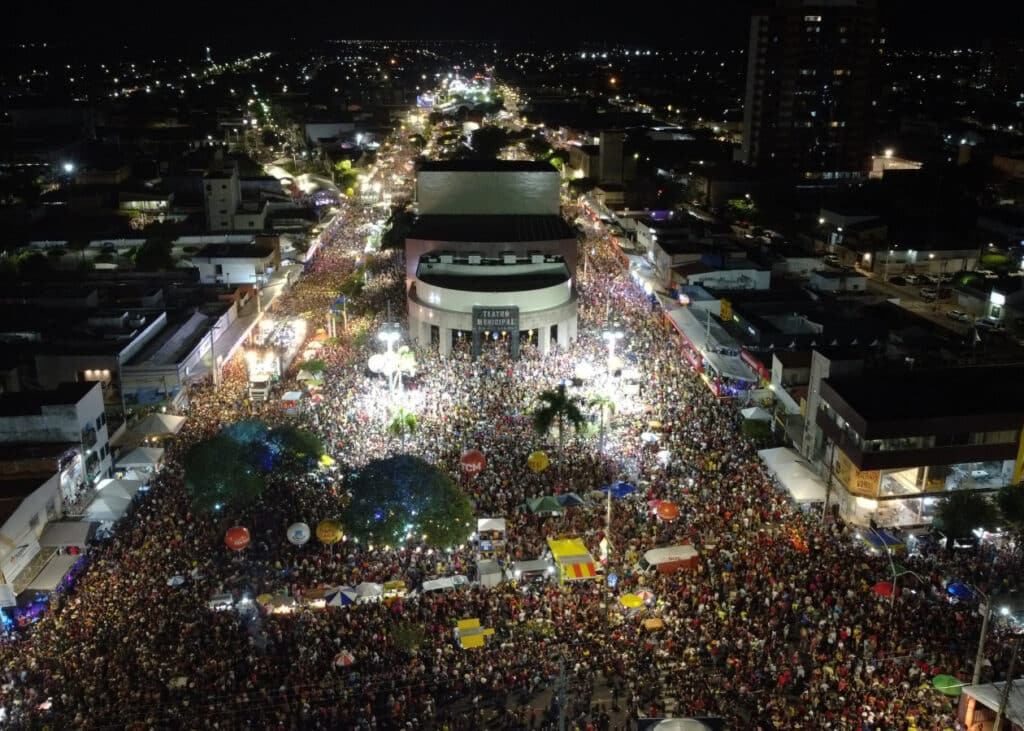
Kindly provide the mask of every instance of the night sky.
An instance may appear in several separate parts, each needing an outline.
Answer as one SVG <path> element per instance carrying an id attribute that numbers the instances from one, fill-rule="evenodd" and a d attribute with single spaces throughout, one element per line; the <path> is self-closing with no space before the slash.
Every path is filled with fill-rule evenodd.
<path id="1" fill-rule="evenodd" d="M 660 3 L 644 5 L 613 3 L 618 12 L 601 12 L 599 3 L 503 2 L 381 2 L 377 0 L 355 0 L 287 3 L 201 2 L 186 0 L 150 7 L 136 2 L 68 3 L 58 0 L 9 3 L 4 11 L 0 32 L 6 40 L 76 41 L 83 44 L 116 42 L 166 48 L 226 38 L 233 45 L 249 41 L 268 46 L 289 36 L 312 41 L 330 38 L 528 40 L 554 46 L 575 47 L 586 41 L 644 43 L 663 46 L 745 47 L 751 1 L 732 0 Z M 949 5 L 911 0 L 880 0 L 892 43 L 912 46 L 975 42 L 987 37 L 1021 37 L 1024 14 L 1014 2 L 982 0 L 964 6 L 965 11 L 954 14 Z"/>

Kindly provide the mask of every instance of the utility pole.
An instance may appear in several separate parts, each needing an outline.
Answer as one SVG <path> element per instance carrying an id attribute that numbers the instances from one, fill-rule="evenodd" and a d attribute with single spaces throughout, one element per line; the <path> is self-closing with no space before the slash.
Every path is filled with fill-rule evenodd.
<path id="1" fill-rule="evenodd" d="M 559 731 L 566 731 L 566 688 L 567 682 L 565 670 L 564 647 L 559 659 L 559 687 L 558 691 L 559 713 Z"/>
<path id="2" fill-rule="evenodd" d="M 986 598 L 986 606 L 977 649 L 974 666 L 972 680 L 972 684 L 976 686 L 980 684 L 982 664 L 984 657 L 984 648 L 989 624 L 992 612 L 992 606 L 993 598 L 991 595 Z"/>
<path id="3" fill-rule="evenodd" d="M 828 459 L 828 471 L 826 483 L 826 491 L 821 520 L 823 524 L 827 519 L 834 475 L 835 441 L 831 443 L 830 455 Z"/>
<path id="4" fill-rule="evenodd" d="M 1017 659 L 1019 646 L 1019 642 L 1015 642 L 1004 686 L 1001 693 L 999 706 L 997 712 L 993 725 L 993 731 L 999 731 L 1002 726 L 1002 722 L 1008 702 L 1013 683 L 1013 676 Z"/>

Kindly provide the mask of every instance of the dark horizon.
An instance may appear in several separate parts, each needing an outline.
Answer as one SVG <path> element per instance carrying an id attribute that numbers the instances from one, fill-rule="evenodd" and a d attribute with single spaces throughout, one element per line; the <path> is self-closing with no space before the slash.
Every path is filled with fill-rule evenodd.
<path id="1" fill-rule="evenodd" d="M 41 2 L 8 7 L 3 44 L 14 51 L 18 43 L 46 41 L 61 46 L 98 45 L 187 52 L 196 46 L 271 47 L 336 40 L 463 41 L 522 43 L 557 48 L 576 48 L 589 43 L 604 44 L 630 43 L 646 47 L 746 48 L 752 2 L 748 0 L 721 0 L 713 6 L 700 5 L 687 8 L 677 17 L 668 17 L 661 11 L 608 15 L 597 13 L 552 13 L 549 6 L 524 2 L 499 17 L 486 13 L 479 3 L 450 3 L 437 10 L 377 17 L 366 8 L 334 8 L 305 4 L 295 5 L 287 16 L 251 8 L 242 14 L 236 9 L 187 2 L 179 4 L 180 12 L 155 19 L 125 3 L 105 4 L 106 12 L 96 12 L 96 6 Z M 980 43 L 987 39 L 1021 39 L 1019 11 L 1005 4 L 984 0 L 955 18 L 937 14 L 933 6 L 918 2 L 883 3 L 880 12 L 890 43 L 902 47 L 936 47 Z"/>

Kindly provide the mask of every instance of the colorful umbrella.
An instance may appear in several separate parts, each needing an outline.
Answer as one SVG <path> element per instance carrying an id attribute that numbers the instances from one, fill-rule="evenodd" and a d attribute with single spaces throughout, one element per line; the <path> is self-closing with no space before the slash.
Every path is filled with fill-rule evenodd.
<path id="1" fill-rule="evenodd" d="M 628 483 L 620 481 L 618 481 L 610 485 L 599 488 L 599 492 L 607 492 L 610 490 L 613 498 L 620 499 L 633 493 L 637 492 L 637 487 Z"/>
<path id="2" fill-rule="evenodd" d="M 880 581 L 873 586 L 872 589 L 877 595 L 884 597 L 888 597 L 892 595 L 894 588 L 892 583 L 883 581 Z"/>
<path id="3" fill-rule="evenodd" d="M 948 696 L 955 697 L 961 695 L 964 683 L 952 675 L 941 674 L 934 677 L 932 681 L 933 688 L 937 690 L 941 693 Z"/>
<path id="4" fill-rule="evenodd" d="M 324 597 L 326 606 L 340 607 L 355 604 L 358 597 L 356 590 L 352 587 L 348 586 L 340 586 L 326 592 Z"/>
<path id="5" fill-rule="evenodd" d="M 345 668 L 349 667 L 355 663 L 356 659 L 353 653 L 347 650 L 341 650 L 334 658 L 333 663 L 336 668 Z"/>
<path id="6" fill-rule="evenodd" d="M 634 609 L 642 607 L 644 603 L 643 599 L 636 594 L 625 594 L 620 597 L 620 603 L 624 608 Z"/>
<path id="7" fill-rule="evenodd" d="M 947 585 L 946 590 L 948 594 L 958 599 L 968 601 L 974 597 L 974 591 L 968 586 L 965 583 L 957 581 Z"/>
<path id="8" fill-rule="evenodd" d="M 640 597 L 644 604 L 651 605 L 655 600 L 655 594 L 650 589 L 644 588 L 637 588 L 634 593 L 636 596 Z"/>

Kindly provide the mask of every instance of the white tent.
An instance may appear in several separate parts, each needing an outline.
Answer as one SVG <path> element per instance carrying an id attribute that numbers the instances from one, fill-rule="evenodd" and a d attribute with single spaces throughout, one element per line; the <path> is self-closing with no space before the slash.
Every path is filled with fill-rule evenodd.
<path id="1" fill-rule="evenodd" d="M 58 587 L 72 567 L 81 556 L 77 555 L 59 555 L 55 554 L 36 577 L 27 587 L 28 591 L 51 592 Z"/>
<path id="2" fill-rule="evenodd" d="M 154 448 L 140 447 L 133 450 L 126 455 L 118 458 L 116 462 L 116 468 L 125 470 L 130 469 L 154 470 L 161 464 L 165 450 L 161 448 Z"/>
<path id="3" fill-rule="evenodd" d="M 140 439 L 151 437 L 159 437 L 177 434 L 181 429 L 187 417 L 158 413 L 151 413 L 132 428 L 134 435 Z"/>
<path id="4" fill-rule="evenodd" d="M 766 410 L 759 407 L 750 407 L 741 410 L 741 414 L 744 418 L 749 420 L 770 422 L 772 419 L 772 415 Z"/>
<path id="5" fill-rule="evenodd" d="M 127 512 L 132 500 L 113 494 L 107 495 L 101 494 L 95 496 L 87 508 L 84 516 L 87 520 L 106 522 L 113 522 L 118 520 Z"/>
<path id="6" fill-rule="evenodd" d="M 39 539 L 39 545 L 46 547 L 85 547 L 94 534 L 98 524 L 92 521 L 61 521 L 48 523 Z"/>
<path id="7" fill-rule="evenodd" d="M 502 579 L 502 574 L 501 569 L 497 562 L 492 560 L 479 560 L 477 564 L 478 581 L 480 585 L 489 588 L 499 585 Z"/>
<path id="8" fill-rule="evenodd" d="M 300 401 L 303 395 L 301 391 L 290 391 L 283 394 L 281 400 L 284 401 Z"/>
<path id="9" fill-rule="evenodd" d="M 758 454 L 764 462 L 769 471 L 773 473 L 782 485 L 791 495 L 796 502 L 825 502 L 826 486 L 823 480 L 810 468 L 809 463 L 794 450 L 787 447 L 778 447 L 770 449 L 760 450 Z"/>
<path id="10" fill-rule="evenodd" d="M 381 584 L 370 582 L 363 582 L 355 587 L 356 592 L 359 602 L 365 602 L 376 601 L 380 599 L 383 593 L 383 588 Z"/>
<path id="11" fill-rule="evenodd" d="M 999 707 L 1006 682 L 998 682 L 989 684 L 967 685 L 962 689 L 964 694 L 976 699 L 977 703 L 993 711 Z M 1011 685 L 1007 700 L 1004 718 L 1012 725 L 1024 726 L 1024 678 L 1018 678 Z"/>
<path id="12" fill-rule="evenodd" d="M 502 533 L 505 533 L 507 529 L 505 518 L 479 518 L 477 530 L 479 534 L 485 531 L 498 531 Z"/>

